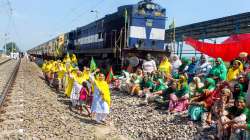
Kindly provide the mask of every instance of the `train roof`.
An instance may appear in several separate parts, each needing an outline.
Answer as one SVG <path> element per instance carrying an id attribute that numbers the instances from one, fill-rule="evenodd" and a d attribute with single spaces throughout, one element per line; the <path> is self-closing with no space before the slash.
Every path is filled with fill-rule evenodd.
<path id="1" fill-rule="evenodd" d="M 144 0 L 137 3 L 138 4 L 125 5 L 118 7 L 116 12 L 109 14 L 106 15 L 102 18 L 96 20 L 84 26 L 78 27 L 77 26 L 76 30 L 83 30 L 88 29 L 93 26 L 95 26 L 97 22 L 103 22 L 101 21 L 107 22 L 112 19 L 122 15 L 124 15 L 124 11 L 127 10 L 128 12 L 128 14 L 132 11 L 133 7 L 139 7 L 140 5 L 151 4 L 156 5 L 154 6 L 160 9 L 164 9 L 166 8 L 162 8 L 159 4 L 152 2 L 152 0 Z"/>
<path id="2" fill-rule="evenodd" d="M 80 30 L 78 29 L 83 30 L 88 29 L 93 26 L 95 26 L 97 22 L 107 22 L 112 19 L 125 14 L 124 13 L 125 9 L 127 9 L 129 13 L 131 9 L 132 11 L 132 9 L 134 5 L 124 5 L 126 6 L 122 6 L 118 7 L 117 11 L 113 13 L 105 15 L 105 16 L 90 23 L 86 25 L 79 27 L 76 28 L 76 30 Z"/>

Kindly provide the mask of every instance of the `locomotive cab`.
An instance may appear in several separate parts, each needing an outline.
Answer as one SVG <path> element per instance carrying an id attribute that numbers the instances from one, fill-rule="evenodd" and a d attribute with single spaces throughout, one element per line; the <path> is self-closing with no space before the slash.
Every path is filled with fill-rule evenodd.
<path id="1" fill-rule="evenodd" d="M 153 50 L 164 51 L 164 47 L 165 31 L 166 10 L 159 5 L 155 3 L 154 3 L 150 0 L 144 0 L 133 6 L 133 10 L 131 13 L 130 23 L 129 28 L 129 48 L 133 48 L 141 50 Z"/>

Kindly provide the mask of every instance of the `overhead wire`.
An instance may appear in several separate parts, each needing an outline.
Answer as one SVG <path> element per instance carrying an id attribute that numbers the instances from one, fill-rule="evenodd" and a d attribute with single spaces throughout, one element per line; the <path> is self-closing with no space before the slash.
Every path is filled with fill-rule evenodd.
<path id="1" fill-rule="evenodd" d="M 20 35 L 17 29 L 13 15 L 14 9 L 13 9 L 10 1 L 8 0 L 6 0 L 6 3 L 9 10 L 8 17 L 7 27 L 5 32 L 5 36 L 7 35 L 11 41 L 16 43 L 19 42 L 19 44 L 23 44 L 20 42 L 22 42 L 20 36 Z M 15 38 L 16 36 L 16 40 Z M 7 43 L 6 41 L 5 43 Z"/>
<path id="2" fill-rule="evenodd" d="M 5 3 L 7 14 L 5 14 L 9 17 L 7 17 L 7 21 L 6 24 L 7 22 L 6 27 L 4 33 L 4 44 L 6 44 L 8 40 L 9 38 L 10 40 L 10 34 L 11 36 L 10 32 L 11 34 L 10 30 L 11 24 L 12 14 L 12 10 L 13 10 L 11 6 L 11 4 L 9 0 L 4 1 L 7 3 Z"/>
<path id="3" fill-rule="evenodd" d="M 97 7 L 102 4 L 103 1 L 104 3 L 104 0 L 100 0 L 98 1 L 92 6 L 88 9 L 83 11 L 84 12 L 82 12 L 78 14 L 71 20 L 65 23 L 65 22 L 63 22 L 64 24 L 62 26 L 58 26 L 57 25 L 56 30 L 61 29 L 63 29 L 63 26 L 72 26 L 72 24 L 79 20 L 79 17 L 81 17 L 86 14 L 90 12 L 92 9 Z"/>
<path id="4" fill-rule="evenodd" d="M 105 10 L 98 7 L 102 5 L 100 3 L 99 5 L 90 9 L 89 11 L 94 9 L 94 8 L 99 12 L 97 14 L 101 13 L 100 12 L 100 11 L 104 11 Z M 108 8 L 108 9 L 109 10 L 105 9 L 106 11 L 104 12 L 108 13 L 111 13 L 113 9 L 112 8 Z M 78 22 L 80 23 L 85 19 L 79 19 Z M 110 5 L 108 6 L 106 7 L 113 7 Z M 100 18 L 101 18 L 98 14 L 100 20 Z M 80 16 L 82 16 L 81 14 Z M 95 20 L 97 20 L 96 18 Z M 108 2 L 107 1 L 107 3 L 108 3 Z M 104 8 L 104 7 L 103 6 L 103 8 Z M 97 9 L 98 9 L 99 10 L 97 10 Z"/>
<path id="5" fill-rule="evenodd" d="M 77 7 L 79 8 L 76 7 L 74 8 L 70 8 L 70 11 L 66 14 L 62 16 L 64 17 L 62 17 L 58 20 L 57 20 L 55 24 L 56 24 L 56 25 L 64 22 L 65 21 L 65 17 L 67 17 L 71 15 L 72 14 L 76 14 L 76 10 L 77 11 L 81 8 Z M 59 26 L 56 26 L 56 30 L 58 27 Z"/>
<path id="6" fill-rule="evenodd" d="M 19 33 L 16 25 L 14 19 L 12 20 L 13 28 L 14 32 L 17 38 L 20 45 L 22 45 L 22 40 Z M 18 48 L 21 50 L 22 50 L 20 47 Z"/>

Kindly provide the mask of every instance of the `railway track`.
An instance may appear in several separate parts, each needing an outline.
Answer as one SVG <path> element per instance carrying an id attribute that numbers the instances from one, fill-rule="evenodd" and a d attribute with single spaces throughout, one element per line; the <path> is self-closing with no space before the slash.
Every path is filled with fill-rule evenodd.
<path id="1" fill-rule="evenodd" d="M 11 124 L 15 124 L 14 123 L 10 121 L 15 121 L 15 117 L 10 118 L 2 117 L 5 116 L 9 116 L 9 110 L 17 109 L 17 108 L 13 106 L 9 106 L 9 104 L 13 103 L 13 102 L 10 97 L 12 96 L 11 92 L 12 88 L 15 84 L 15 80 L 18 72 L 21 61 L 21 59 L 16 62 L 17 61 L 12 61 L 8 60 L 4 61 L 5 62 L 1 64 L 0 67 L 2 71 L 0 72 L 7 71 L 9 72 L 9 75 L 5 77 L 6 80 L 4 81 L 8 81 L 4 84 L 3 83 L 2 89 L 0 92 L 0 131 L 0 139 L 16 139 L 17 137 L 12 138 L 8 137 L 5 137 L 7 133 L 11 133 L 14 131 L 10 131 L 8 130 L 12 129 L 16 127 L 13 125 L 7 125 L 5 124 L 11 122 Z M 10 67 L 12 69 L 7 69 Z M 16 113 L 19 114 L 19 112 Z M 3 80 L 2 78 L 1 80 Z M 8 62 L 10 63 L 7 63 Z M 9 67 L 6 67 L 7 66 Z"/>
<path id="2" fill-rule="evenodd" d="M 12 59 L 6 59 L 8 60 L 4 60 L 0 61 L 0 65 L 2 65 L 10 61 Z"/>
<path id="3" fill-rule="evenodd" d="M 19 70 L 16 65 L 15 70 L 12 75 L 12 82 L 8 82 L 8 90 L 6 89 L 4 94 L 1 99 L 0 118 L 0 140 L 15 140 L 38 139 L 60 139 L 64 140 L 73 139 L 87 139 L 91 140 L 98 139 L 121 139 L 119 135 L 116 134 L 114 127 L 104 126 L 99 126 L 94 123 L 88 116 L 81 115 L 74 111 L 69 109 L 68 102 L 64 100 L 64 96 L 59 93 L 54 92 L 53 90 L 49 88 L 45 82 L 39 76 L 41 72 L 37 65 L 29 62 L 22 59 Z M 9 63 L 0 66 L 0 73 L 2 66 L 7 67 L 4 65 L 9 65 L 14 61 L 10 61 Z"/>
<path id="4" fill-rule="evenodd" d="M 11 87 L 12 86 L 17 74 L 21 61 L 21 59 L 19 60 L 18 61 L 8 80 L 7 81 L 7 82 L 4 87 L 2 92 L 1 93 L 0 104 L 0 108 L 1 108 L 9 91 L 10 91 Z M 11 60 L 9 59 L 1 63 L 0 64 L 1 65 L 5 64 L 7 62 Z"/>

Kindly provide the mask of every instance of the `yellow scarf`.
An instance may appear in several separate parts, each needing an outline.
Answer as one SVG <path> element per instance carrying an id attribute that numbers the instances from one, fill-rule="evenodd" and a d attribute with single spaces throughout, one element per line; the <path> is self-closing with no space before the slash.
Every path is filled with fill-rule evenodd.
<path id="1" fill-rule="evenodd" d="M 111 103 L 110 91 L 109 86 L 106 81 L 95 80 L 95 83 L 97 87 L 100 91 L 102 93 L 100 93 L 102 97 L 102 99 L 108 104 L 109 108 Z"/>
<path id="2" fill-rule="evenodd" d="M 83 76 L 82 73 L 79 77 L 77 74 L 75 74 L 74 79 L 78 84 L 82 85 L 83 81 L 86 81 Z"/>
<path id="3" fill-rule="evenodd" d="M 243 69 L 243 65 L 241 61 L 237 60 L 234 61 L 240 63 L 240 65 L 238 69 L 234 70 L 233 68 L 229 68 L 227 75 L 227 81 L 231 81 L 236 80 L 236 79 L 240 74 L 240 73 L 244 71 Z"/>
<path id="4" fill-rule="evenodd" d="M 52 65 L 51 71 L 55 73 L 59 71 L 59 69 L 57 65 L 57 62 L 54 62 Z"/>
<path id="5" fill-rule="evenodd" d="M 65 63 L 69 62 L 70 64 L 71 60 L 69 56 L 66 56 L 63 60 L 64 64 Z"/>
<path id="6" fill-rule="evenodd" d="M 235 70 L 232 68 L 230 68 L 227 75 L 227 81 L 231 81 L 236 80 L 236 78 L 240 75 L 241 71 L 240 68 L 239 68 Z"/>
<path id="7" fill-rule="evenodd" d="M 244 67 L 241 61 L 237 60 L 234 61 L 241 63 L 240 64 L 239 68 L 240 72 L 243 72 L 244 71 Z"/>
<path id="8" fill-rule="evenodd" d="M 46 67 L 47 63 L 46 62 L 42 64 L 42 72 L 45 72 L 46 71 Z"/>
<path id="9" fill-rule="evenodd" d="M 77 59 L 74 53 L 71 58 L 71 60 L 73 64 L 77 64 Z"/>
<path id="10" fill-rule="evenodd" d="M 45 68 L 45 72 L 48 72 L 46 73 L 50 72 L 50 70 L 52 66 L 52 65 L 53 64 L 49 63 L 47 64 L 46 64 Z"/>
<path id="11" fill-rule="evenodd" d="M 69 72 L 73 71 L 73 68 L 71 64 L 66 64 L 65 67 L 66 71 Z"/>
<path id="12" fill-rule="evenodd" d="M 89 80 L 90 76 L 90 72 L 89 72 L 85 70 L 83 72 L 83 76 L 86 81 Z"/>
<path id="13" fill-rule="evenodd" d="M 60 64 L 58 70 L 58 79 L 62 79 L 63 78 L 66 71 L 66 69 L 64 65 L 62 64 Z"/>
<path id="14" fill-rule="evenodd" d="M 179 78 L 179 79 L 177 83 L 177 89 L 180 90 L 181 89 L 183 84 L 187 84 L 187 78 L 183 75 L 182 74 Z"/>
<path id="15" fill-rule="evenodd" d="M 165 72 L 166 75 L 169 75 L 171 71 L 171 65 L 169 61 L 168 60 L 164 60 L 160 63 L 159 68 L 159 69 L 161 72 Z"/>

